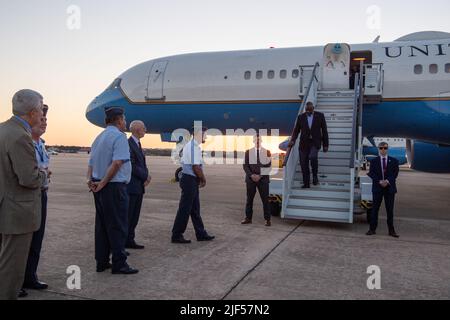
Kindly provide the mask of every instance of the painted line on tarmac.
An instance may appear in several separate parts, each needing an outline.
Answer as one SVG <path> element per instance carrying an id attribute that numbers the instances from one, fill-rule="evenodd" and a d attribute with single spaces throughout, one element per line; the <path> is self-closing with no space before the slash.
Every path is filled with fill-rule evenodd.
<path id="1" fill-rule="evenodd" d="M 248 271 L 247 272 L 242 278 L 238 280 L 236 284 L 229 290 L 226 293 L 220 300 L 225 300 L 248 276 L 266 260 L 275 250 L 293 234 L 307 221 L 302 221 L 294 228 L 284 237 L 265 255 Z"/>

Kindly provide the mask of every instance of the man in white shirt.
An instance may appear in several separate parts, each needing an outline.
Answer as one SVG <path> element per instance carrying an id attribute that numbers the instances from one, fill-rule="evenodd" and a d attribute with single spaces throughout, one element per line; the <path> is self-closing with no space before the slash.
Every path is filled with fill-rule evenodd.
<path id="1" fill-rule="evenodd" d="M 205 229 L 200 213 L 200 208 L 199 189 L 206 187 L 206 179 L 203 170 L 203 164 L 202 151 L 199 145 L 205 142 L 207 128 L 193 128 L 193 136 L 190 142 L 185 145 L 182 152 L 183 153 L 181 161 L 183 170 L 183 174 L 180 182 L 180 186 L 182 190 L 179 206 L 172 231 L 172 243 L 189 244 L 191 240 L 186 240 L 183 235 L 186 230 L 190 215 L 195 230 L 196 236 L 198 241 L 212 241 L 215 237 L 209 235 Z"/>

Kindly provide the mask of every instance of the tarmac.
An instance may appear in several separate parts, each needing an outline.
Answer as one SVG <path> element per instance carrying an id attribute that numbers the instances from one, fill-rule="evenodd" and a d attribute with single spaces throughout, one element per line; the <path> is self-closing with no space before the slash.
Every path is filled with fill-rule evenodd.
<path id="1" fill-rule="evenodd" d="M 207 243 L 194 241 L 189 245 L 176 245 L 170 243 L 171 229 L 178 206 L 180 191 L 178 184 L 170 182 L 177 167 L 168 157 L 147 157 L 152 177 L 152 182 L 145 197 L 137 233 L 137 242 L 146 246 L 144 251 L 130 251 L 129 264 L 139 269 L 140 274 L 126 276 L 95 272 L 94 248 L 94 201 L 85 184 L 88 156 L 84 154 L 61 154 L 51 158 L 52 178 L 47 225 L 39 271 L 39 279 L 49 284 L 49 290 L 40 292 L 29 290 L 29 300 L 85 299 L 192 300 L 252 300 L 273 299 L 278 300 L 319 299 L 450 299 L 450 174 L 441 175 L 421 173 L 402 168 L 398 182 L 399 190 L 396 205 L 396 227 L 401 239 L 388 238 L 385 213 L 381 212 L 378 235 L 370 238 L 365 235 L 368 229 L 364 216 L 359 216 L 353 225 L 273 219 L 273 227 L 265 227 L 259 197 L 255 197 L 255 212 L 253 224 L 246 226 L 239 224 L 244 217 L 245 197 L 244 173 L 241 165 L 206 166 L 207 186 L 201 192 L 202 215 L 208 232 L 217 238 Z M 81 269 L 81 289 L 69 289 L 67 268 L 75 265 Z M 367 287 L 369 266 L 379 266 L 381 274 L 381 288 L 372 290 Z M 185 238 L 196 239 L 190 223 Z"/>

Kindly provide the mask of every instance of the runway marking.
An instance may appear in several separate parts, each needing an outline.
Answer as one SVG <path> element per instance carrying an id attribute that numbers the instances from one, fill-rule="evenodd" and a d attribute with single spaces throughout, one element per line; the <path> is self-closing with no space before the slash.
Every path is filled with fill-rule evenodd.
<path id="1" fill-rule="evenodd" d="M 300 221 L 296 227 L 294 228 L 283 238 L 265 255 L 240 279 L 237 282 L 220 300 L 225 300 L 231 293 L 235 289 L 243 282 L 245 278 L 246 278 L 259 266 L 269 257 L 272 253 L 296 231 L 307 221 Z"/>
<path id="2" fill-rule="evenodd" d="M 82 300 L 86 300 L 95 301 L 99 299 L 97 299 L 91 298 L 77 295 L 64 293 L 63 292 L 59 292 L 46 289 L 48 290 L 41 291 L 38 293 L 45 294 L 51 294 L 60 295 L 60 296 L 76 298 Z M 22 299 L 25 300 L 33 300 L 31 299 Z"/>

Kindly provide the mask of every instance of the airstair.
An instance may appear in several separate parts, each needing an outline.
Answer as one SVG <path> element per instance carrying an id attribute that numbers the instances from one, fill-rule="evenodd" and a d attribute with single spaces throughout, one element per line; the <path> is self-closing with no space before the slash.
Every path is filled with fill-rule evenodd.
<path id="1" fill-rule="evenodd" d="M 312 66 L 300 66 L 300 96 L 303 101 L 298 114 L 305 112 L 306 102 L 314 102 L 315 110 L 324 114 L 326 118 L 328 128 L 330 145 L 327 153 L 319 152 L 319 176 L 320 184 L 309 189 L 302 189 L 303 181 L 298 150 L 300 141 L 299 137 L 294 147 L 288 149 L 284 165 L 282 218 L 347 223 L 353 223 L 354 208 L 358 205 L 359 183 L 359 171 L 363 159 L 362 148 L 362 116 L 364 100 L 371 97 L 382 97 L 382 65 L 361 65 L 362 75 L 356 73 L 354 90 L 345 89 L 341 90 L 323 88 L 321 81 L 323 76 L 319 62 Z M 365 81 L 371 91 L 368 96 L 364 96 Z M 370 78 L 364 79 L 365 71 L 370 69 Z M 379 76 L 374 75 L 376 70 Z M 378 86 L 373 88 L 374 83 Z"/>

